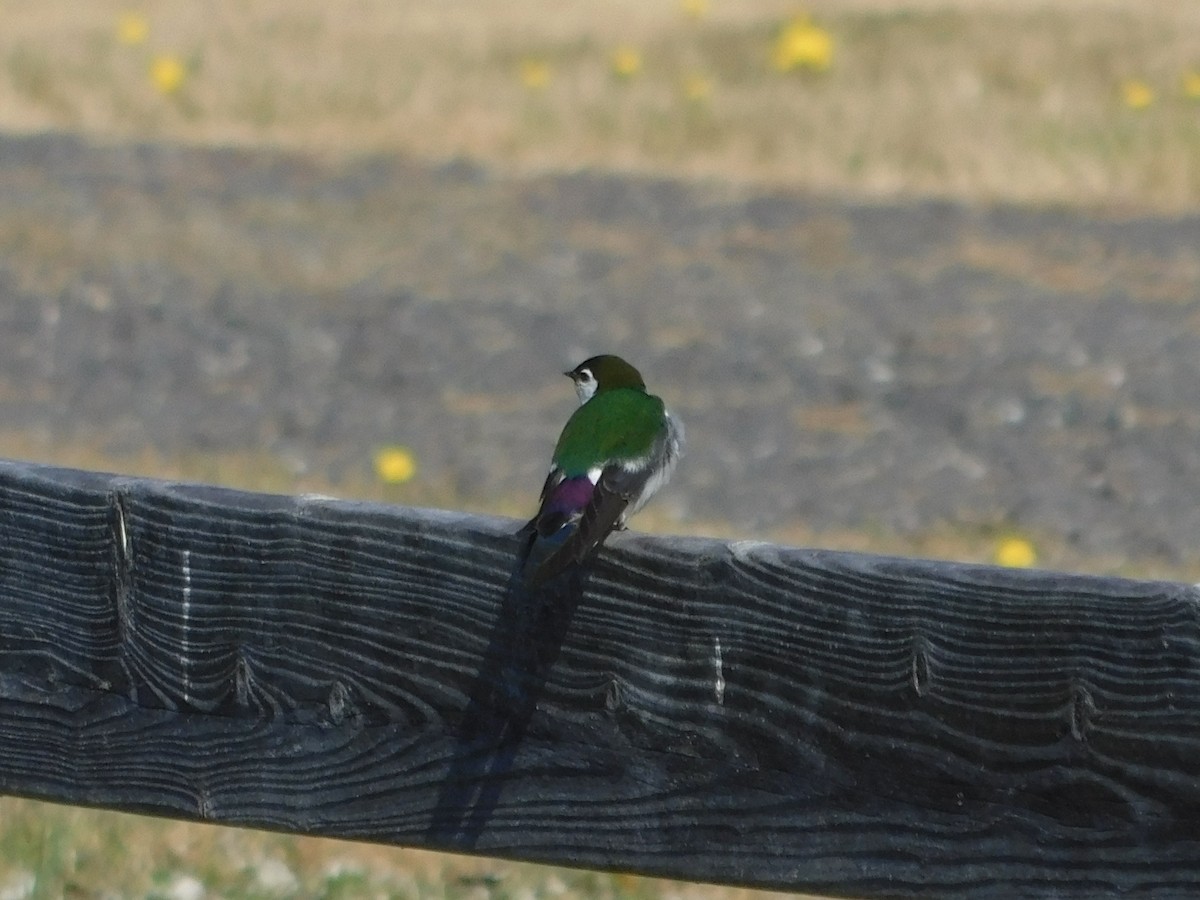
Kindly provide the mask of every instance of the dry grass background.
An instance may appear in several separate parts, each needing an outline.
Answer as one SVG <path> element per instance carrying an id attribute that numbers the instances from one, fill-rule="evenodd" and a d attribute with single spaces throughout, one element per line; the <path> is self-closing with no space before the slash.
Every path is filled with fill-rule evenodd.
<path id="1" fill-rule="evenodd" d="M 598 166 L 789 185 L 866 195 L 937 194 L 975 199 L 1189 208 L 1200 199 L 1200 5 L 1169 0 L 1055 2 L 1051 0 L 817 0 L 803 5 L 782 0 L 612 0 L 575 3 L 529 0 L 500 4 L 479 0 L 361 0 L 349 5 L 302 0 L 218 0 L 205 4 L 147 0 L 133 11 L 147 26 L 132 44 L 117 34 L 124 3 L 103 0 L 81 4 L 50 0 L 35 4 L 6 4 L 0 40 L 0 128 L 66 128 L 104 137 L 291 146 L 331 155 L 397 150 L 435 159 L 463 155 L 512 169 Z M 833 60 L 827 71 L 776 72 L 770 65 L 773 40 L 798 12 L 806 14 L 833 39 Z M 179 64 L 165 96 L 147 75 L 156 56 Z M 613 55 L 623 48 L 635 55 L 637 70 L 626 78 L 614 72 Z M 520 75 L 530 64 L 544 84 L 530 87 Z"/>
<path id="2" fill-rule="evenodd" d="M 852 196 L 941 195 L 964 199 L 1185 210 L 1200 203 L 1200 4 L 1161 0 L 815 0 L 803 5 L 782 0 L 612 0 L 566 3 L 561 0 L 365 0 L 336 4 L 306 0 L 210 1 L 4 3 L 0 42 L 0 128 L 10 131 L 67 130 L 100 139 L 282 146 L 329 158 L 397 152 L 435 159 L 465 156 L 505 171 L 594 167 L 797 187 Z M 736 897 L 745 892 L 190 825 L 0 798 L 0 898 L 133 896 L 198 897 Z M 287 491 L 295 484 L 260 461 L 209 456 L 187 465 L 144 459 L 139 471 Z M 770 65 L 774 43 L 797 14 L 804 14 L 834 42 L 829 69 L 779 72 Z M 863 547 L 908 552 L 875 535 Z M 354 493 L 387 498 L 387 488 L 376 483 Z M 614 70 L 614 53 L 626 51 L 625 75 Z M 971 559 L 980 548 L 961 547 L 952 554 Z M 98 466 L 86 452 L 75 464 Z"/>

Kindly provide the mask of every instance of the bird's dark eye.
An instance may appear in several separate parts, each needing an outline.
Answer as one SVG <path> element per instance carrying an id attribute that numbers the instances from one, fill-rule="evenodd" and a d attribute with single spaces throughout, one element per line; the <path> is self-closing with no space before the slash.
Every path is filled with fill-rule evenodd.
<path id="1" fill-rule="evenodd" d="M 585 369 L 580 372 L 580 380 L 583 382 L 589 382 L 593 380 L 593 376 L 590 370 Z"/>

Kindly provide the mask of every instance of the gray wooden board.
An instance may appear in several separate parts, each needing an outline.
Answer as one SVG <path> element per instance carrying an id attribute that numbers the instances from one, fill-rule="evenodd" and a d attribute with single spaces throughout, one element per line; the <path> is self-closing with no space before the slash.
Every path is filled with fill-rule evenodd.
<path id="1" fill-rule="evenodd" d="M 1193 586 L 682 538 L 615 535 L 592 571 L 531 597 L 511 578 L 519 548 L 512 520 L 303 497 L 281 497 L 0 462 L 0 792 L 170 816 L 516 858 L 862 896 L 1196 894 L 1200 888 L 1200 628 Z"/>

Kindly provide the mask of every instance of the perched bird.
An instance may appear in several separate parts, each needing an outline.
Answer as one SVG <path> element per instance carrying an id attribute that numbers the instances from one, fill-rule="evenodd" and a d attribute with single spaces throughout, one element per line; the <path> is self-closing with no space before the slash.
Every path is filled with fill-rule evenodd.
<path id="1" fill-rule="evenodd" d="M 590 358 L 564 374 L 571 378 L 581 404 L 566 423 L 554 450 L 551 468 L 542 490 L 539 511 L 520 531 L 528 537 L 527 554 L 538 538 L 553 538 L 571 525 L 575 527 L 537 568 L 530 582 L 535 586 L 590 558 L 612 530 L 624 528 L 626 520 L 637 511 L 667 482 L 682 452 L 683 428 L 670 414 L 660 398 L 647 393 L 641 374 L 617 355 L 601 355 Z"/>

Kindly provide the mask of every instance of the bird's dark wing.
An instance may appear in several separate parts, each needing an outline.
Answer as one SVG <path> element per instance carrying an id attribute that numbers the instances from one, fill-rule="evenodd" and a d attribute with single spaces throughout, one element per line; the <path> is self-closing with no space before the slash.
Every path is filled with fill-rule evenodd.
<path id="1" fill-rule="evenodd" d="M 631 472 L 616 466 L 609 466 L 603 470 L 594 490 L 592 498 L 584 510 L 576 528 L 558 549 L 539 566 L 532 579 L 532 584 L 536 586 L 554 577 L 567 569 L 588 559 L 616 526 L 622 514 L 646 483 L 649 472 L 645 470 Z"/>
<path id="2" fill-rule="evenodd" d="M 563 481 L 563 472 L 555 466 L 549 472 L 544 483 L 539 496 L 539 511 L 517 531 L 518 535 L 534 537 L 540 532 L 539 523 L 543 516 L 545 501 L 555 486 Z"/>

